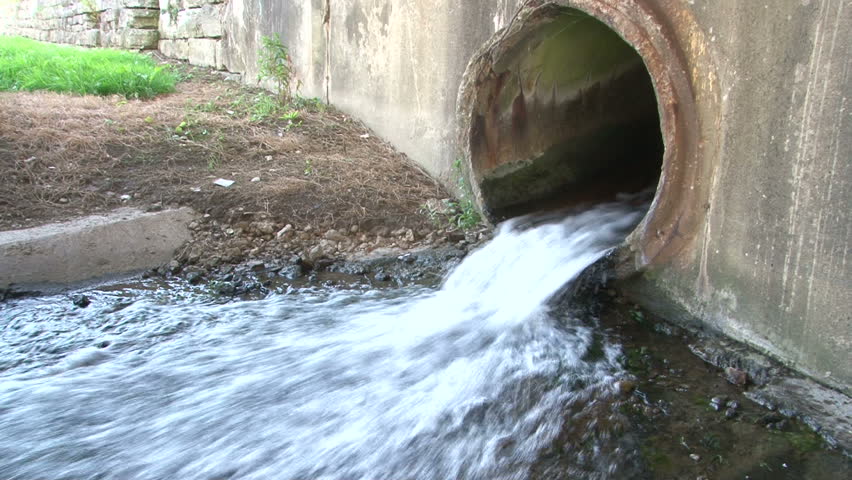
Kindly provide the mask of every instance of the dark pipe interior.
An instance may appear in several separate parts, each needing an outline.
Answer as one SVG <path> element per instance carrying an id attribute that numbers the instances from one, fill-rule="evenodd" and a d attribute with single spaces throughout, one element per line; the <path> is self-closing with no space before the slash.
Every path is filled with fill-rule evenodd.
<path id="1" fill-rule="evenodd" d="M 549 23 L 529 32 L 521 43 L 498 63 L 505 69 L 489 84 L 483 85 L 486 101 L 471 128 L 472 165 L 479 173 L 479 184 L 486 213 L 497 220 L 532 212 L 611 200 L 620 192 L 654 191 L 662 169 L 663 145 L 656 96 L 650 76 L 637 52 L 605 24 L 579 11 L 566 9 Z"/>

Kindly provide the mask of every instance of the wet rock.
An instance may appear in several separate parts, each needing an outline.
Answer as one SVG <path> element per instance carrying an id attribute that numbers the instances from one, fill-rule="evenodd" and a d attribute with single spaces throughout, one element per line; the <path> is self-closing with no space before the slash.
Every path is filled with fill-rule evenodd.
<path id="1" fill-rule="evenodd" d="M 378 272 L 374 277 L 375 280 L 381 282 L 386 282 L 390 281 L 392 277 L 387 273 L 385 272 Z"/>
<path id="2" fill-rule="evenodd" d="M 715 411 L 719 411 L 724 408 L 726 401 L 725 397 L 720 396 L 716 396 L 711 398 L 710 403 L 711 409 L 712 407 Z"/>
<path id="3" fill-rule="evenodd" d="M 167 267 L 168 267 L 168 272 L 172 274 L 176 274 L 180 272 L 182 266 L 180 262 L 176 260 L 171 260 L 173 261 L 170 261 Z"/>
<path id="4" fill-rule="evenodd" d="M 189 269 L 185 272 L 185 277 L 186 281 L 192 285 L 197 285 L 202 281 L 204 274 L 204 270 L 197 268 Z"/>
<path id="5" fill-rule="evenodd" d="M 735 385 L 740 386 L 745 386 L 748 380 L 748 376 L 746 372 L 742 370 L 732 367 L 727 367 L 725 370 L 725 376 L 728 382 Z"/>
<path id="6" fill-rule="evenodd" d="M 765 425 L 767 426 L 784 420 L 784 417 L 779 414 L 772 413 L 774 414 L 770 414 L 764 415 L 755 422 L 759 425 Z"/>
<path id="7" fill-rule="evenodd" d="M 789 428 L 789 422 L 786 418 L 780 421 L 767 424 L 766 427 L 767 429 L 781 431 L 787 431 Z"/>
<path id="8" fill-rule="evenodd" d="M 278 276 L 279 276 L 288 280 L 295 280 L 301 278 L 304 274 L 303 266 L 301 264 L 297 265 L 293 264 L 284 266 L 277 272 Z"/>
<path id="9" fill-rule="evenodd" d="M 245 265 L 247 266 L 248 270 L 255 272 L 260 272 L 266 270 L 266 263 L 260 260 L 255 260 L 247 263 L 249 264 Z"/>
<path id="10" fill-rule="evenodd" d="M 72 296 L 72 303 L 76 306 L 80 308 L 85 308 L 91 304 L 90 299 L 85 295 L 80 294 Z"/>
<path id="11" fill-rule="evenodd" d="M 626 397 L 633 393 L 636 387 L 636 383 L 631 380 L 621 380 L 616 383 L 616 387 L 618 391 L 621 396 Z"/>

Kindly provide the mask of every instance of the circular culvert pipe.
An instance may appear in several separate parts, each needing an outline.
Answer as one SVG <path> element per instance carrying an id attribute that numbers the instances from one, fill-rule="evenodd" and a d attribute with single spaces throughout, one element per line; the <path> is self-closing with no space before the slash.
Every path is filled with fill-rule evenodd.
<path id="1" fill-rule="evenodd" d="M 459 95 L 460 144 L 476 202 L 492 221 L 558 206 L 606 201 L 618 192 L 655 191 L 651 208 L 621 249 L 629 270 L 636 271 L 650 264 L 671 261 L 697 234 L 704 216 L 706 191 L 699 177 L 701 145 L 695 103 L 683 55 L 676 47 L 674 35 L 657 14 L 636 1 L 573 0 L 547 2 L 540 6 L 522 8 L 511 24 L 496 33 L 469 63 Z"/>

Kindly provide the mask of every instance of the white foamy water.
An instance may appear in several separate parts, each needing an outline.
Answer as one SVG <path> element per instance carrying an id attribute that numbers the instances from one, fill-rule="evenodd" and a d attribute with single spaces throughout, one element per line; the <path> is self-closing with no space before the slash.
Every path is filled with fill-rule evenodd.
<path id="1" fill-rule="evenodd" d="M 520 229 L 517 222 L 503 225 L 494 240 L 462 261 L 440 289 L 408 288 L 390 291 L 313 290 L 221 305 L 195 298 L 169 298 L 162 295 L 137 295 L 117 309 L 106 296 L 85 310 L 69 308 L 67 299 L 49 298 L 16 301 L 0 306 L 0 479 L 522 479 L 586 407 L 612 395 L 614 378 L 619 372 L 616 348 L 596 340 L 591 327 L 575 319 L 558 318 L 546 301 L 622 238 L 640 217 L 634 207 L 608 204 L 558 222 Z M 601 452 L 599 446 L 589 441 L 575 457 L 588 460 Z M 607 459 L 595 460 L 603 470 L 589 475 L 606 475 Z"/>

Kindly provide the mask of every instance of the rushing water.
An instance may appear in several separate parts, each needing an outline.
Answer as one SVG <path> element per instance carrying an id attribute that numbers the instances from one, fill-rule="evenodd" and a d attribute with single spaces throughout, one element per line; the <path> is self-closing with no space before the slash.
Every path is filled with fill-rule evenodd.
<path id="1" fill-rule="evenodd" d="M 623 236 L 639 219 L 639 209 L 614 203 L 551 224 L 504 223 L 494 240 L 465 259 L 438 289 L 414 287 L 393 290 L 307 289 L 251 301 L 216 302 L 206 295 L 173 295 L 129 289 L 100 292 L 88 309 L 74 308 L 66 296 L 19 300 L 0 304 L 0 476 L 4 479 L 513 479 L 527 478 L 532 467 L 575 422 L 589 422 L 582 413 L 614 395 L 618 349 L 595 336 L 589 324 L 553 313 L 547 301 Z M 594 465 L 589 477 L 600 476 L 617 467 L 617 450 L 609 453 L 591 437 L 575 443 L 577 464 Z"/>

